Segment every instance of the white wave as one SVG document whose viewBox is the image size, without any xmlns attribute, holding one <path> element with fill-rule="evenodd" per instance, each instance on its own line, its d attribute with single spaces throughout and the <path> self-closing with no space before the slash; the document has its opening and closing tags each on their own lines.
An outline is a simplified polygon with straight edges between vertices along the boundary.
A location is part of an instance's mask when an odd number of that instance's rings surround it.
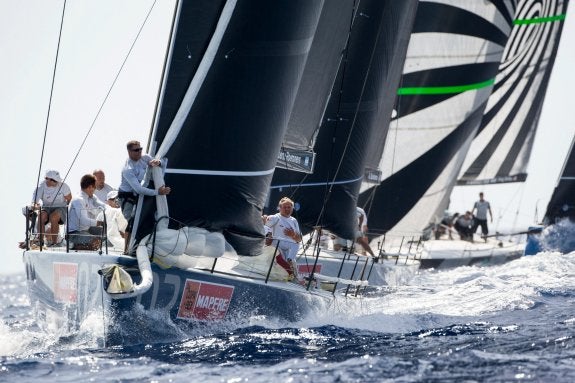
<svg viewBox="0 0 575 383">
<path fill-rule="evenodd" d="M 345 327 L 387 332 L 403 332 L 414 331 L 456 321 L 460 322 L 472 317 L 475 322 L 482 317 L 504 311 L 527 310 L 531 308 L 542 299 L 542 293 L 575 293 L 575 253 L 565 255 L 558 253 L 541 253 L 535 256 L 525 257 L 503 265 L 488 267 L 464 267 L 443 271 L 422 271 L 411 280 L 409 285 L 393 287 L 380 296 L 357 300 L 349 300 L 343 303 L 336 303 L 332 309 L 322 314 L 312 315 L 297 324 L 303 327 L 311 327 L 332 324 Z"/>
</svg>

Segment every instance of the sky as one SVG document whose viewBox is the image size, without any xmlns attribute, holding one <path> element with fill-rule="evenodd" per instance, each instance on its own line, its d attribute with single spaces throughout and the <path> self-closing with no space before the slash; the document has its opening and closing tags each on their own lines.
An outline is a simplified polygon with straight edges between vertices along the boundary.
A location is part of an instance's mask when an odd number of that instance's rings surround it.
<svg viewBox="0 0 575 383">
<path fill-rule="evenodd" d="M 30 202 L 36 183 L 43 180 L 46 169 L 58 169 L 75 195 L 79 190 L 80 177 L 98 168 L 104 169 L 108 184 L 118 187 L 121 169 L 126 157 L 125 143 L 134 138 L 145 144 L 151 127 L 174 4 L 174 0 L 123 0 L 67 1 L 61 40 L 57 48 L 64 0 L 0 0 L 0 148 L 5 160 L 0 162 L 0 175 L 5 185 L 0 193 L 1 210 L 4 216 L 0 237 L 2 263 L 0 273 L 24 272 L 22 253 L 16 246 L 24 237 L 25 221 L 20 209 Z M 463 211 L 471 208 L 479 191 L 484 191 L 486 199 L 491 202 L 495 218 L 492 228 L 504 231 L 521 230 L 534 221 L 536 207 L 541 218 L 556 182 L 575 130 L 575 115 L 569 112 L 575 105 L 568 92 L 575 87 L 575 76 L 571 75 L 575 64 L 575 21 L 568 16 L 536 137 L 526 183 L 483 187 L 457 187 L 452 196 L 450 210 Z M 53 73 L 57 50 L 57 67 Z"/>
</svg>

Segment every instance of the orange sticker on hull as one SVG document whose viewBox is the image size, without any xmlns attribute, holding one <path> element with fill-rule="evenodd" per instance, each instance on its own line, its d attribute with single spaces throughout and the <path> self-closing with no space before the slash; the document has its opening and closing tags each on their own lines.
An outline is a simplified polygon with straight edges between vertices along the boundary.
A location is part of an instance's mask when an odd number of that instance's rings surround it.
<svg viewBox="0 0 575 383">
<path fill-rule="evenodd" d="M 54 274 L 53 284 L 54 298 L 56 302 L 72 304 L 77 303 L 78 292 L 77 285 L 78 265 L 74 263 L 53 263 L 53 276 Z"/>
</svg>

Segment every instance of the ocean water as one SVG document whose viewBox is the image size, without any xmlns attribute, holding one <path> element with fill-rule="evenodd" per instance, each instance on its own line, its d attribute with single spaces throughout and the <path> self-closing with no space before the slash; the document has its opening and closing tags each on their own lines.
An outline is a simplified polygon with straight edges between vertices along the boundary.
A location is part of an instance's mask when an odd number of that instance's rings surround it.
<svg viewBox="0 0 575 383">
<path fill-rule="evenodd" d="M 543 253 L 495 267 L 465 267 L 444 271 L 423 271 L 415 275 L 404 285 L 390 288 L 378 296 L 339 304 L 326 312 L 314 314 L 297 323 L 287 323 L 267 318 L 255 317 L 190 334 L 176 329 L 161 318 L 147 318 L 158 323 L 148 344 L 102 348 L 93 339 L 97 328 L 87 324 L 76 337 L 58 338 L 53 331 L 43 331 L 37 325 L 27 297 L 24 274 L 0 276 L 0 382 L 370 382 L 574 382 L 575 376 L 575 254 Z"/>
</svg>

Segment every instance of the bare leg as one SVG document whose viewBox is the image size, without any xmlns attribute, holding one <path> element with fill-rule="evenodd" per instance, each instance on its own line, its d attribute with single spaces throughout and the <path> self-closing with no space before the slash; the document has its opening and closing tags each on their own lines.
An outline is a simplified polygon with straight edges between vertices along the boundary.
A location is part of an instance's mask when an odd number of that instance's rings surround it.
<svg viewBox="0 0 575 383">
<path fill-rule="evenodd" d="M 45 241 L 44 235 L 44 231 L 45 225 L 48 221 L 48 217 L 47 212 L 42 210 L 40 214 L 40 216 L 38 220 L 38 232 L 40 236 L 40 241 L 43 242 Z"/>
<path fill-rule="evenodd" d="M 361 245 L 365 250 L 367 252 L 372 256 L 375 257 L 375 256 L 369 245 L 368 241 L 367 241 L 366 237 L 358 237 L 356 240 L 357 243 L 361 244 Z"/>
<path fill-rule="evenodd" d="M 125 238 L 124 254 L 128 254 L 128 248 L 130 241 L 130 237 L 131 233 L 127 231 L 125 233 L 124 239 Z"/>
<path fill-rule="evenodd" d="M 53 212 L 50 216 L 50 234 L 48 239 L 52 242 L 50 243 L 56 243 L 57 241 L 58 234 L 59 230 L 59 222 L 61 217 L 60 216 L 59 212 Z"/>
</svg>

